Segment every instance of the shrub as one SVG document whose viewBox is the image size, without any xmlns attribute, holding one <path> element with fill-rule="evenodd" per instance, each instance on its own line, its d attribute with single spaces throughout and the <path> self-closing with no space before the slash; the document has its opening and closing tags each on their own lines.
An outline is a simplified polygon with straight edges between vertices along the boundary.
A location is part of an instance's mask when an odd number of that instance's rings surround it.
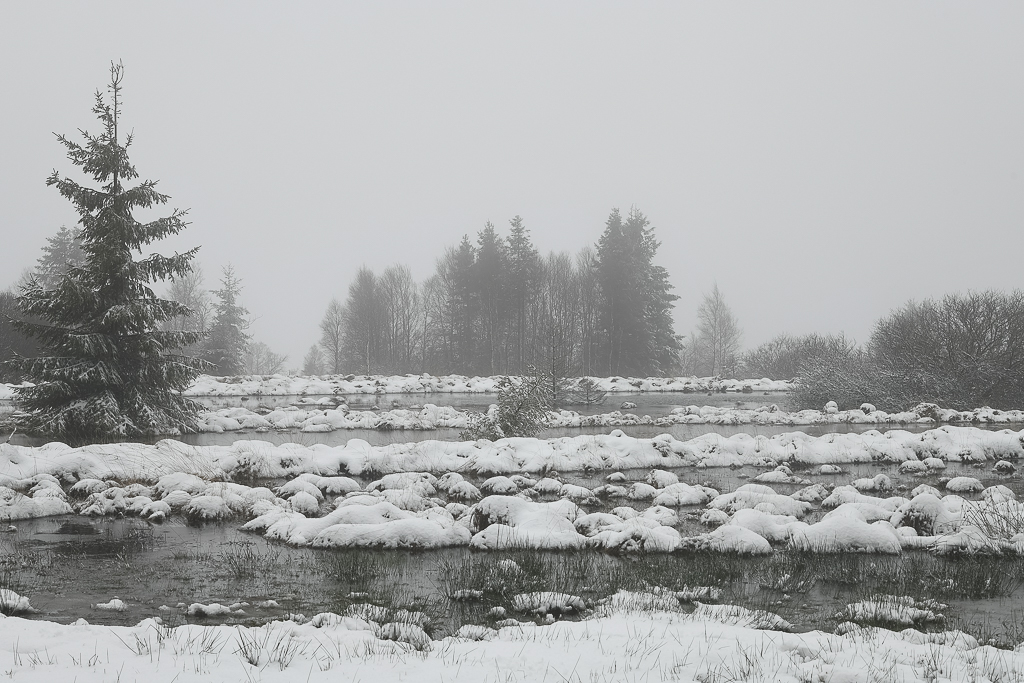
<svg viewBox="0 0 1024 683">
<path fill-rule="evenodd" d="M 1011 293 L 989 291 L 947 295 L 940 301 L 910 302 L 877 322 L 866 349 L 837 350 L 807 363 L 799 376 L 796 400 L 801 407 L 818 407 L 833 399 L 843 408 L 852 408 L 863 402 L 870 402 L 887 411 L 907 409 L 921 402 L 932 402 L 949 408 L 966 409 L 983 406 L 1005 409 L 1024 406 L 1024 292 L 1017 290 Z"/>
<path fill-rule="evenodd" d="M 469 427 L 460 434 L 460 438 L 467 440 L 485 439 L 494 440 L 510 437 L 533 437 L 546 425 L 548 404 L 545 393 L 545 377 L 538 375 L 518 377 L 503 377 L 498 384 L 498 403 L 494 405 L 484 414 L 477 413 L 471 419 Z"/>
<path fill-rule="evenodd" d="M 813 333 L 808 335 L 798 337 L 782 334 L 744 354 L 741 360 L 741 378 L 755 378 L 790 379 L 799 376 L 809 364 L 822 358 L 848 353 L 855 347 L 843 334 L 827 335 Z"/>
</svg>

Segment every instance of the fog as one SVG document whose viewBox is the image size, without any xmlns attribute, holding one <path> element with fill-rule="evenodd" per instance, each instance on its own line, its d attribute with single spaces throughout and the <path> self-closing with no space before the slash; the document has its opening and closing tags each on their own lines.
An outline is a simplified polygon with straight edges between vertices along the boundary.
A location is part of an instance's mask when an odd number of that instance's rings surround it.
<svg viewBox="0 0 1024 683">
<path fill-rule="evenodd" d="M 0 289 L 33 264 L 48 235 L 77 220 L 70 204 L 44 183 L 51 170 L 72 171 L 52 133 L 98 128 L 90 111 L 94 91 L 106 84 L 111 59 L 126 65 L 124 121 L 136 134 L 131 156 L 143 178 L 156 178 L 175 206 L 190 209 L 191 228 L 158 246 L 163 253 L 202 244 L 198 259 L 212 288 L 221 266 L 230 262 L 244 282 L 243 302 L 256 318 L 252 333 L 299 367 L 330 298 L 343 298 L 357 268 L 407 263 L 419 281 L 428 277 L 443 249 L 492 220 L 502 230 L 520 214 L 541 251 L 578 249 L 597 240 L 612 207 L 642 209 L 662 242 L 656 261 L 668 268 L 677 294 L 676 331 L 693 330 L 700 299 L 716 282 L 742 326 L 746 348 L 780 333 L 840 332 L 864 341 L 877 317 L 905 301 L 959 290 L 1021 287 L 1024 202 L 1024 5 L 1017 3 L 514 3 L 361 4 L 177 3 L 170 5 L 95 3 L 6 3 L 0 9 L 0 84 L 5 95 L 0 124 Z"/>
</svg>

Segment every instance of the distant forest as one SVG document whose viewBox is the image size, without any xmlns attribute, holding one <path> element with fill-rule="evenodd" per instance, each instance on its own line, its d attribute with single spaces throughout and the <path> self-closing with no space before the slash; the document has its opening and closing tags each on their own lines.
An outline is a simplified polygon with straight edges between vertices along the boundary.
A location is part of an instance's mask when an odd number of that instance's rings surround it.
<svg viewBox="0 0 1024 683">
<path fill-rule="evenodd" d="M 421 374 L 593 376 L 662 376 L 681 375 L 799 379 L 794 401 L 801 407 L 820 407 L 831 399 L 848 409 L 867 403 L 886 409 L 906 409 L 923 400 L 963 409 L 984 405 L 1015 409 L 1024 403 L 1024 293 L 989 291 L 947 295 L 943 299 L 911 302 L 879 319 L 863 346 L 839 334 L 780 335 L 746 352 L 741 347 L 741 328 L 716 284 L 705 295 L 697 312 L 696 329 L 685 336 L 674 333 L 672 313 L 676 299 L 666 268 L 653 264 L 659 245 L 648 219 L 635 208 L 624 217 L 613 209 L 595 244 L 575 253 L 539 254 L 521 217 L 514 217 L 504 235 L 492 224 L 442 251 L 432 276 L 418 284 L 407 266 L 395 265 L 378 274 L 365 267 L 357 271 L 344 300 L 332 299 L 320 322 L 320 336 L 303 358 L 302 374 Z M 204 359 L 211 375 L 270 374 L 287 371 L 287 358 L 252 338 L 242 283 L 230 266 L 223 267 L 218 289 L 207 291 L 200 268 L 173 280 L 166 296 L 192 309 L 193 315 L 166 321 L 164 329 L 202 333 L 201 341 L 184 352 Z M 0 294 L 0 381 L 18 382 L 23 379 L 10 358 L 36 356 L 36 346 L 10 323 L 21 316 L 17 296 L 30 277 L 51 288 L 82 258 L 75 231 L 63 228 L 49 240 L 35 267 L 13 288 Z"/>
<path fill-rule="evenodd" d="M 337 373 L 527 374 L 534 369 L 560 376 L 595 375 L 661 376 L 677 371 L 682 341 L 673 330 L 672 311 L 675 299 L 666 269 L 653 263 L 659 245 L 647 217 L 635 208 L 624 217 L 613 209 L 595 246 L 583 248 L 575 257 L 564 252 L 541 257 L 521 217 L 514 217 L 505 236 L 490 222 L 472 239 L 468 235 L 437 258 L 434 275 L 421 284 L 415 282 L 408 267 L 395 265 L 378 274 L 365 267 L 357 272 L 344 301 L 331 301 L 320 324 L 321 336 L 305 356 L 303 371 L 308 374 Z"/>
</svg>

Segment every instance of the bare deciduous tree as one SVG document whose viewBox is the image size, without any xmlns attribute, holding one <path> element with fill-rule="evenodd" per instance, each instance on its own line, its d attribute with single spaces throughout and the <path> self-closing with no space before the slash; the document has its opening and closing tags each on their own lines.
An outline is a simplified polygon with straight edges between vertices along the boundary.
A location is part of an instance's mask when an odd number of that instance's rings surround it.
<svg viewBox="0 0 1024 683">
<path fill-rule="evenodd" d="M 319 344 L 324 356 L 323 365 L 326 370 L 334 374 L 342 373 L 344 349 L 344 326 L 345 312 L 344 308 L 337 299 L 332 299 L 320 324 L 321 336 Z"/>
<path fill-rule="evenodd" d="M 281 372 L 287 359 L 285 355 L 274 353 L 264 342 L 254 342 L 247 345 L 244 365 L 246 374 L 253 375 L 273 375 Z"/>
<path fill-rule="evenodd" d="M 180 331 L 205 332 L 210 326 L 213 304 L 210 292 L 205 288 L 204 275 L 201 266 L 195 265 L 192 270 L 173 279 L 168 291 L 168 298 L 186 306 L 194 313 L 189 316 L 179 316 L 166 321 L 165 329 Z"/>
<path fill-rule="evenodd" d="M 710 376 L 716 376 L 724 373 L 735 366 L 741 334 L 737 321 L 715 282 L 711 292 L 706 294 L 698 310 L 698 335 L 694 341 L 700 364 L 700 371 Z"/>
<path fill-rule="evenodd" d="M 962 410 L 985 406 L 1004 409 L 1017 408 L 1024 402 L 1024 291 L 1017 290 L 1012 292 L 988 291 L 946 295 L 943 299 L 908 303 L 877 322 L 866 348 L 832 355 L 810 364 L 801 375 L 797 390 L 797 400 L 802 407 L 820 407 L 825 401 L 834 400 L 844 408 L 854 408 L 866 401 L 888 411 L 907 410 L 924 401 Z"/>
</svg>

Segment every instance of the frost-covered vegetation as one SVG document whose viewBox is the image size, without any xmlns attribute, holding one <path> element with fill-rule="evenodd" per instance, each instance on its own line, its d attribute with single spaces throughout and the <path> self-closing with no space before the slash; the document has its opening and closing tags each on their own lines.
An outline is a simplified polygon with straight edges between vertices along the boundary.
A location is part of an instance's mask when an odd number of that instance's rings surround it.
<svg viewBox="0 0 1024 683">
<path fill-rule="evenodd" d="M 801 368 L 797 398 L 802 406 L 810 407 L 832 399 L 845 409 L 867 401 L 889 410 L 901 410 L 924 400 L 959 409 L 982 406 L 1006 409 L 1019 408 L 1024 404 L 1024 292 L 1018 290 L 1010 293 L 991 291 L 948 295 L 942 299 L 911 302 L 878 321 L 866 346 L 862 348 L 836 346 L 830 352 L 811 354 Z"/>
</svg>

